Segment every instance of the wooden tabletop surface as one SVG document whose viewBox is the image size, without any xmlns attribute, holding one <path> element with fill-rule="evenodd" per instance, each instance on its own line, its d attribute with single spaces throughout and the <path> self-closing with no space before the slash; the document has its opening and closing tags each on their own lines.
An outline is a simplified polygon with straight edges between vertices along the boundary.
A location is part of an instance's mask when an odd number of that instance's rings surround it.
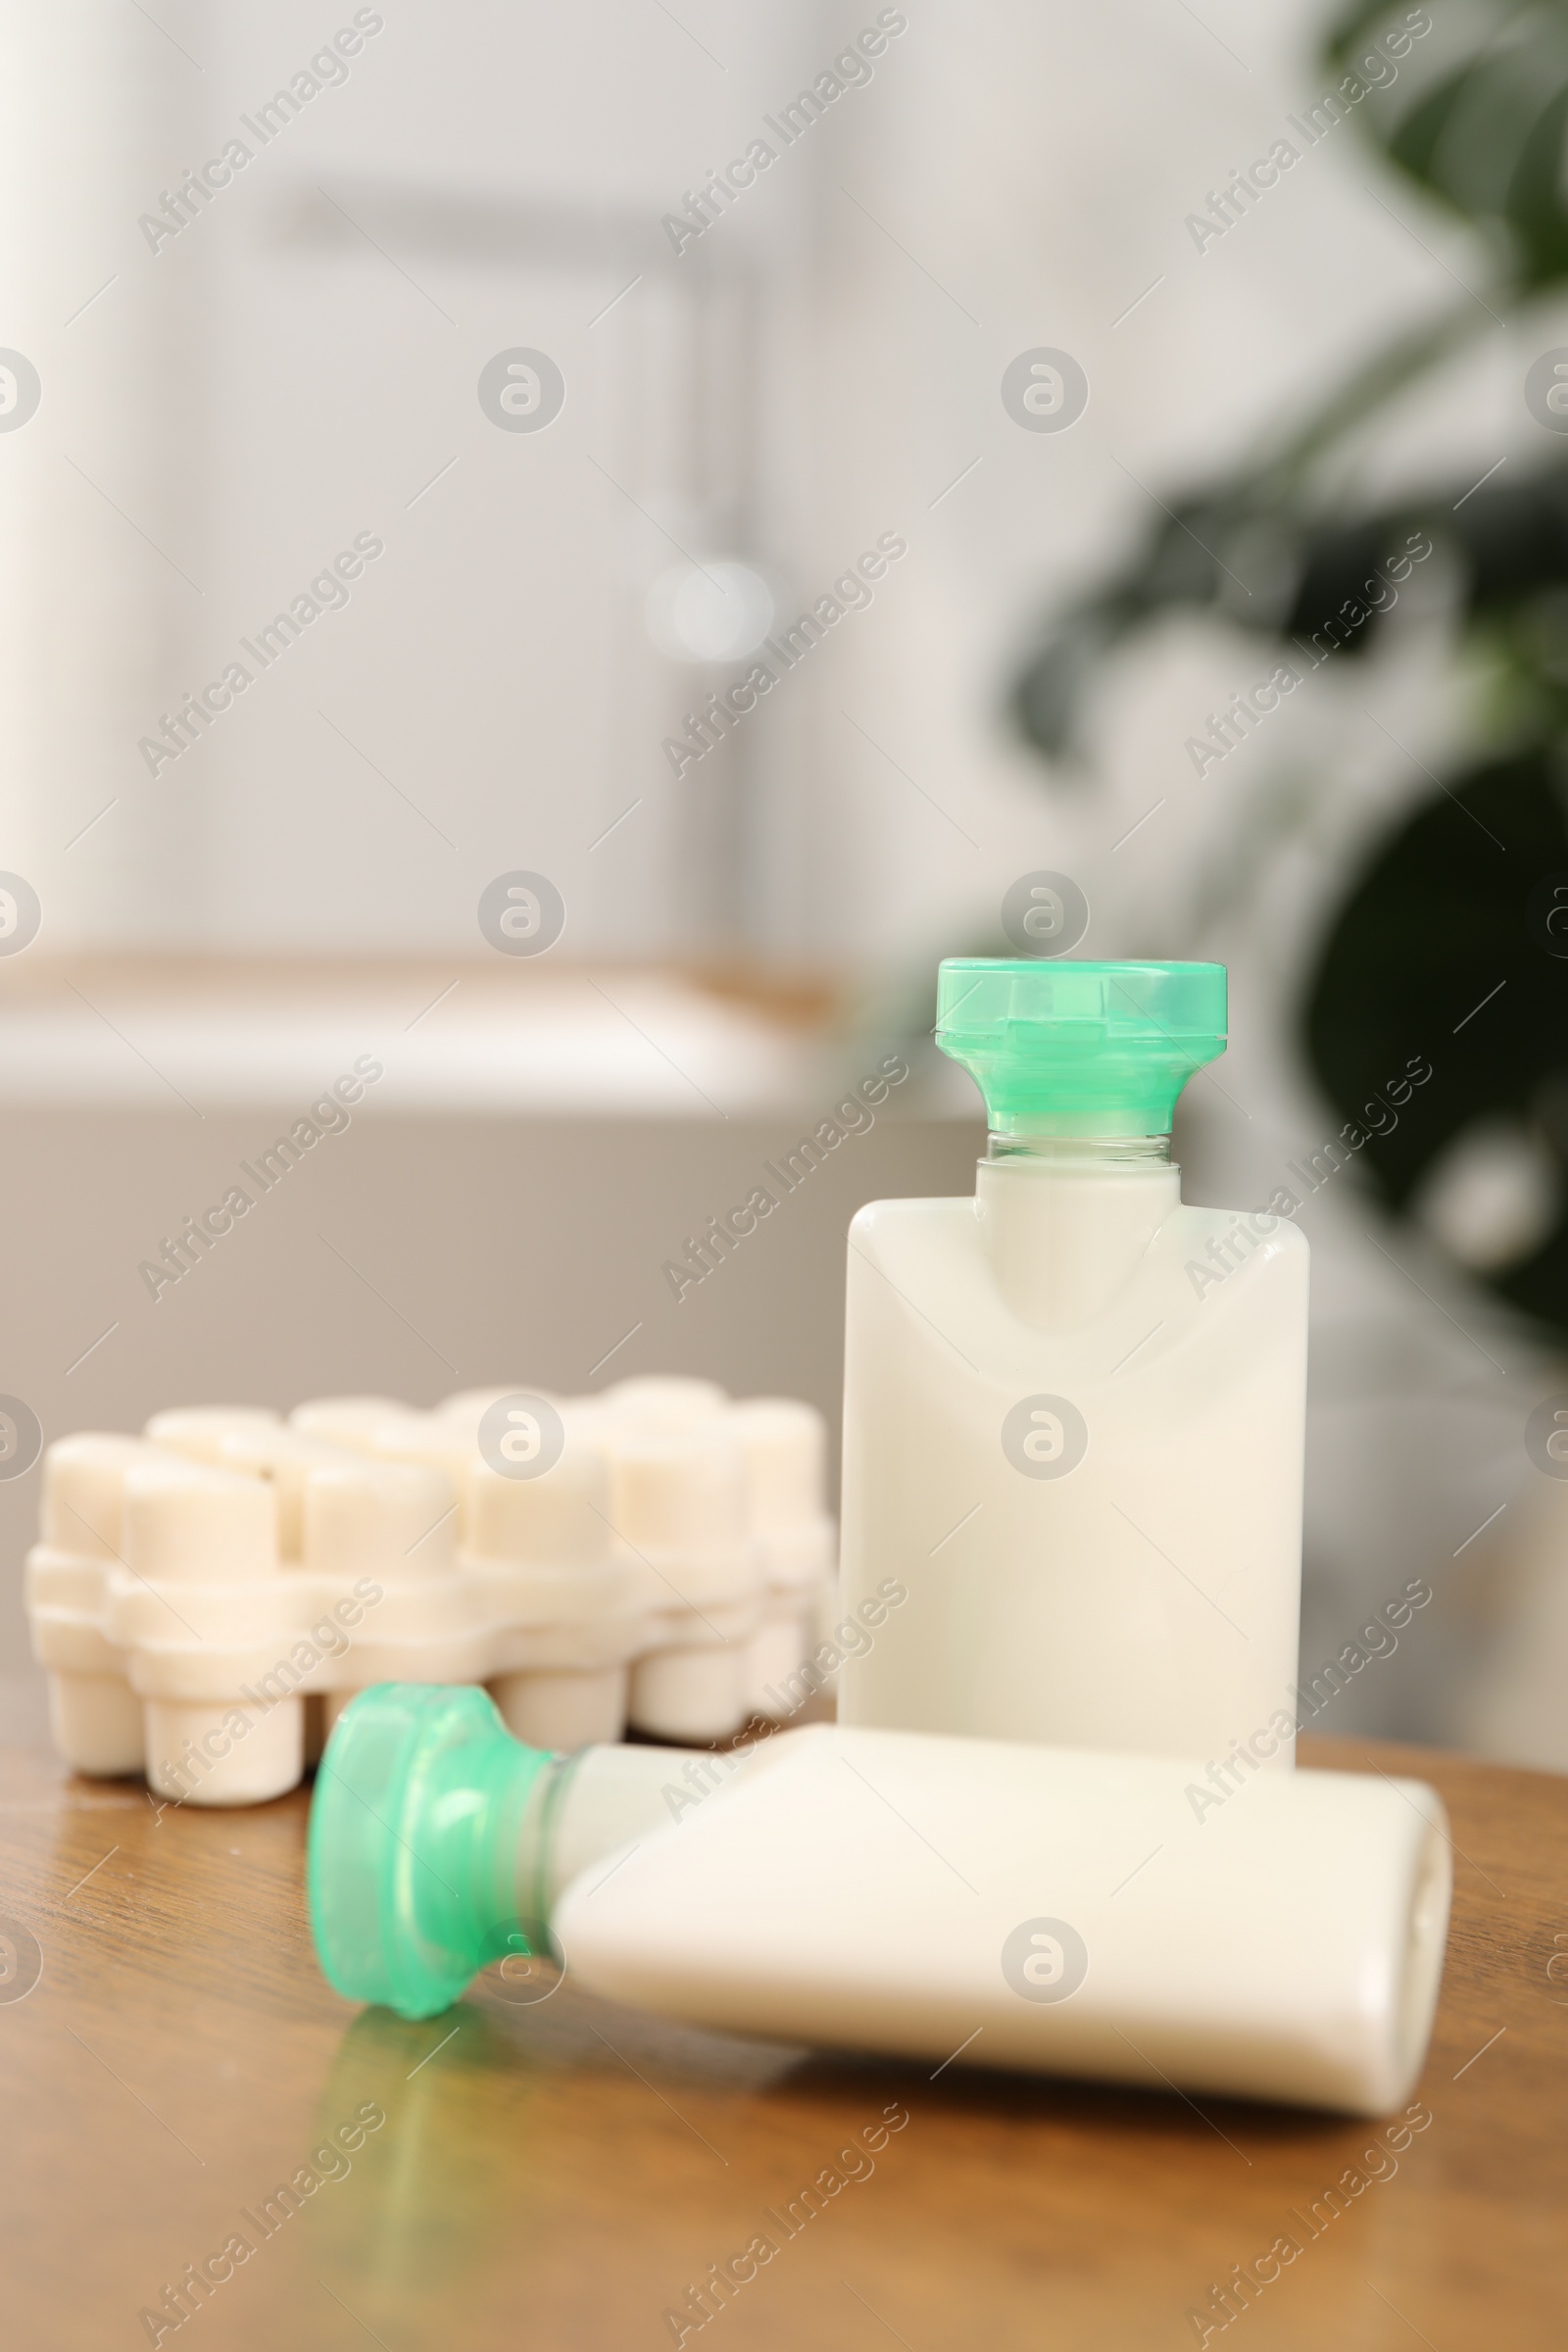
<svg viewBox="0 0 1568 2352">
<path fill-rule="evenodd" d="M 45 1757 L 11 1750 L 1 1760 L 0 2093 L 5 2341 L 33 2352 L 141 2344 L 483 2352 L 628 2352 L 677 2341 L 666 2313 L 746 2246 L 827 2166 L 846 2183 L 687 2343 L 743 2352 L 1160 2352 L 1200 2340 L 1190 2312 L 1285 2233 L 1303 2248 L 1206 2340 L 1262 2352 L 1492 2352 L 1568 2342 L 1568 1782 L 1384 1745 L 1314 1742 L 1312 1761 L 1418 1773 L 1446 1797 L 1455 1840 L 1456 1903 L 1435 2042 L 1418 2096 L 1430 2121 L 1396 2151 L 1381 2125 L 949 2070 L 844 2060 L 667 2028 L 562 1984 L 539 2000 L 487 1979 L 446 2017 L 414 2025 L 339 2002 L 317 1973 L 302 1897 L 305 1792 L 249 1812 L 154 1811 L 140 1785 L 74 1781 Z M 202 2264 L 220 2276 L 176 2330 L 167 2291 Z M 1298 2219 L 1350 2171 L 1357 2181 L 1313 2238 Z M 879 2153 L 838 2166 L 839 2151 L 902 2115 Z"/>
</svg>

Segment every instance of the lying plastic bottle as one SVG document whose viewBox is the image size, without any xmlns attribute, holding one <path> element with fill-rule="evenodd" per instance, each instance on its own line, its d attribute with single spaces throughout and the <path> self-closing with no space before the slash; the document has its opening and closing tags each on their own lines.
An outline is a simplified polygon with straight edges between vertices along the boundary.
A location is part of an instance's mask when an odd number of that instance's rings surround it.
<svg viewBox="0 0 1568 2352">
<path fill-rule="evenodd" d="M 686 2024 L 920 2058 L 1018 2069 L 1380 2114 L 1408 2097 L 1427 2048 L 1444 1956 L 1451 1874 L 1442 1800 L 1422 1783 L 1331 1773 L 1258 1773 L 1217 1803 L 1200 1764 L 824 1725 L 784 1733 L 732 1755 L 613 1745 L 556 1755 L 516 1743 L 482 1690 L 387 1685 L 359 1695 L 341 1717 L 319 1768 L 310 1832 L 309 1891 L 323 1971 L 339 1993 L 422 2018 L 444 2009 L 488 1963 L 551 1951 L 587 1989 Z"/>
</svg>

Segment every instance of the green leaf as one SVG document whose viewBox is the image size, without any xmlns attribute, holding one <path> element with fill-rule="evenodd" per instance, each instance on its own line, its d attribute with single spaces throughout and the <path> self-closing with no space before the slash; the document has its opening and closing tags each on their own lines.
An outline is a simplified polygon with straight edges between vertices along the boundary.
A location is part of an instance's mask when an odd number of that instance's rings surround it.
<svg viewBox="0 0 1568 2352">
<path fill-rule="evenodd" d="M 1535 292 L 1568 278 L 1568 208 L 1563 185 L 1568 147 L 1568 5 L 1556 0 L 1522 9 L 1488 0 L 1459 17 L 1451 10 L 1398 61 L 1398 78 L 1371 91 L 1353 112 L 1358 130 L 1409 181 L 1487 236 L 1517 291 Z M 1324 64 L 1336 72 L 1354 68 L 1356 56 L 1389 15 L 1358 5 L 1340 21 L 1324 48 Z"/>
<path fill-rule="evenodd" d="M 1502 1117 L 1540 1124 L 1568 1079 L 1568 959 L 1551 955 L 1531 926 L 1531 895 L 1556 875 L 1568 882 L 1568 833 L 1561 763 L 1551 750 L 1537 747 L 1473 768 L 1395 827 L 1328 930 L 1306 995 L 1303 1027 L 1306 1057 L 1339 1119 L 1364 1126 L 1391 1111 L 1398 1123 L 1357 1153 L 1392 1207 L 1401 1207 L 1447 1146 L 1479 1119 Z M 1568 1331 L 1568 1220 L 1566 1215 L 1539 1252 L 1491 1284 L 1497 1294 L 1560 1331 Z M 1430 1062 L 1432 1075 L 1401 1102 L 1397 1098 L 1411 1062 Z M 1546 1136 L 1561 1156 L 1561 1145 L 1548 1118 Z"/>
</svg>

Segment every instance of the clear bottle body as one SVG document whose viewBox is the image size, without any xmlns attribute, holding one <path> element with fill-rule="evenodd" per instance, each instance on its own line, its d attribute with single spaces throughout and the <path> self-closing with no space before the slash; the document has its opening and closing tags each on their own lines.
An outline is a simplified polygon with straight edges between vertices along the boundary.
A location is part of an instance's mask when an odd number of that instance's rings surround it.
<svg viewBox="0 0 1568 2352">
<path fill-rule="evenodd" d="M 1222 1758 L 1241 1742 L 1255 1759 L 1293 1760 L 1298 1628 L 1307 1286 L 1307 1245 L 1289 1220 L 1185 1205 L 1166 1138 L 1044 1138 L 995 1136 L 972 1200 L 879 1201 L 860 1211 L 850 1232 L 847 1316 L 842 1605 L 850 1613 L 891 1577 L 908 1592 L 841 1678 L 841 1720 L 1000 1739 Z"/>
</svg>

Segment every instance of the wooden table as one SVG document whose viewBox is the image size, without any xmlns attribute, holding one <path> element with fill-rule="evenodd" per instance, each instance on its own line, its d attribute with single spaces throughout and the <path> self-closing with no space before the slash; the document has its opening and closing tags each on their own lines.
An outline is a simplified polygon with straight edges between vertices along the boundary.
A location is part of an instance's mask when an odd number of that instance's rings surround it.
<svg viewBox="0 0 1568 2352">
<path fill-rule="evenodd" d="M 340 2003 L 315 1969 L 301 1887 L 305 1794 L 249 1812 L 154 1811 L 140 1785 L 74 1782 L 45 1758 L 11 1752 L 0 1767 L 1 1907 L 25 1933 L 6 1994 L 27 1981 L 26 1931 L 38 1940 L 43 1973 L 26 1996 L 1 2002 L 6 2341 L 31 2352 L 149 2343 L 164 2291 L 212 2256 L 223 2279 L 166 2344 L 487 2352 L 616 2352 L 676 2341 L 665 2314 L 890 2108 L 909 2118 L 873 2160 L 687 2343 L 802 2352 L 1155 2352 L 1199 2341 L 1189 2314 L 1237 2264 L 1250 2265 L 1382 2135 L 1364 2123 L 964 2072 L 847 2061 L 668 2029 L 563 1985 L 542 2001 L 514 2003 L 489 1979 L 447 2017 L 415 2025 Z M 1416 1772 L 1438 1784 L 1452 1810 L 1457 1898 L 1437 2036 L 1420 2094 L 1433 2120 L 1221 2334 L 1254 2352 L 1483 2352 L 1568 2343 L 1568 1783 L 1419 1751 L 1316 1742 L 1313 1760 Z M 263 2208 L 330 2140 L 318 2186 Z M 240 2265 L 220 2252 L 237 2231 L 255 2246 Z"/>
</svg>

